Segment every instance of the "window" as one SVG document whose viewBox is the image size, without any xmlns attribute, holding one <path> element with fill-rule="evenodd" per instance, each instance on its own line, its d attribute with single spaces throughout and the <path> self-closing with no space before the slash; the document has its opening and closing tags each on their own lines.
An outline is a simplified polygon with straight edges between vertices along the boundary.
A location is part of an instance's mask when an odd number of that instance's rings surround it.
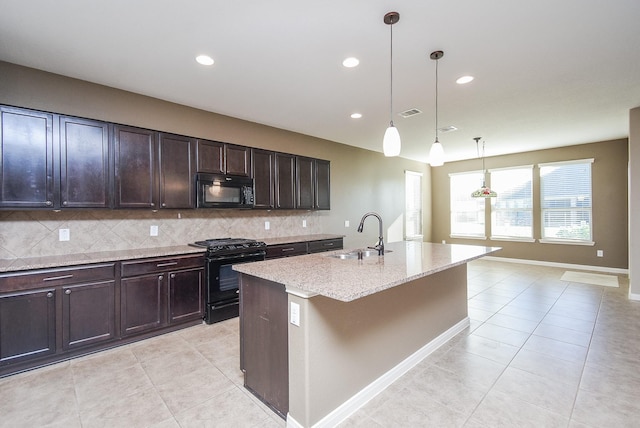
<svg viewBox="0 0 640 428">
<path fill-rule="evenodd" d="M 486 238 L 485 231 L 485 198 L 471 198 L 471 192 L 483 183 L 483 173 L 479 171 L 475 172 L 450 174 L 450 194 L 451 236 Z"/>
<path fill-rule="evenodd" d="M 559 242 L 592 244 L 592 222 L 591 165 L 594 159 L 587 159 L 567 162 L 540 164 L 542 224 L 542 237 L 541 242 Z"/>
<path fill-rule="evenodd" d="M 420 173 L 409 171 L 405 171 L 405 197 L 406 201 L 405 212 L 405 239 L 411 239 L 422 240 L 423 235 L 422 224 L 422 174 Z"/>
<path fill-rule="evenodd" d="M 510 168 L 491 170 L 491 188 L 498 194 L 497 198 L 491 198 L 491 239 L 509 239 L 533 241 L 533 212 L 532 177 L 533 165 Z"/>
</svg>

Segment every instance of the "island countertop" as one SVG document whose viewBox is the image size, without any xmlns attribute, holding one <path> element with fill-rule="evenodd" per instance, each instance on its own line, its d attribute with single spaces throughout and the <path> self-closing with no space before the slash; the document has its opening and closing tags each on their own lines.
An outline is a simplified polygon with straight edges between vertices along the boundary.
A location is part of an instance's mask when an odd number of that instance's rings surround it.
<svg viewBox="0 0 640 428">
<path fill-rule="evenodd" d="M 239 272 L 282 284 L 291 292 L 307 297 L 320 295 L 344 302 L 349 302 L 468 262 L 499 250 L 499 247 L 493 247 L 451 244 L 440 244 L 411 241 L 389 243 L 385 247 L 385 255 L 381 257 L 376 255 L 362 258 L 341 259 L 333 256 L 358 250 L 356 249 L 335 251 L 235 265 L 233 269 Z"/>
</svg>

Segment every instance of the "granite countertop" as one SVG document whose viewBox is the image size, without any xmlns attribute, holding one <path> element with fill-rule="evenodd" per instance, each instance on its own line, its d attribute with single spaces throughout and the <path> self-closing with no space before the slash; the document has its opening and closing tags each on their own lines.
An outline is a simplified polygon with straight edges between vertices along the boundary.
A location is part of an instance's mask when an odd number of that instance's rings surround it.
<svg viewBox="0 0 640 428">
<path fill-rule="evenodd" d="M 35 269 L 52 268 L 117 261 L 191 254 L 204 253 L 205 249 L 186 245 L 159 247 L 130 250 L 119 250 L 83 253 L 51 256 L 5 259 L 0 259 L 0 273 L 5 272 L 22 271 Z M 298 242 L 304 242 L 328 239 L 341 238 L 345 235 L 321 234 L 274 238 L 258 239 L 270 245 L 284 244 Z"/>
<path fill-rule="evenodd" d="M 289 292 L 305 297 L 320 295 L 341 301 L 348 302 L 451 268 L 500 250 L 500 247 L 492 247 L 450 244 L 439 244 L 408 241 L 386 244 L 385 255 L 381 257 L 375 255 L 358 260 L 357 258 L 343 260 L 332 256 L 349 252 L 354 250 L 340 250 L 328 252 L 235 265 L 233 269 L 239 272 L 283 284 Z"/>
</svg>

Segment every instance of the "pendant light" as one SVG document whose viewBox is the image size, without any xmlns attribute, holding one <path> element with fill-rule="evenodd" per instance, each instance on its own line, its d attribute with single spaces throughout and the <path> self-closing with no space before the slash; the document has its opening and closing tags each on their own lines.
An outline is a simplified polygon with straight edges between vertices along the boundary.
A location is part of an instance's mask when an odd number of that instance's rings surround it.
<svg viewBox="0 0 640 428">
<path fill-rule="evenodd" d="M 385 14 L 383 19 L 384 23 L 390 26 L 390 32 L 391 36 L 390 49 L 390 123 L 388 128 L 386 129 L 383 140 L 383 149 L 384 155 L 388 157 L 397 156 L 400 154 L 401 146 L 401 140 L 398 131 L 393 122 L 393 25 L 399 21 L 399 12 L 390 12 Z"/>
<path fill-rule="evenodd" d="M 444 152 L 442 144 L 438 141 L 438 60 L 442 58 L 444 54 L 443 51 L 435 51 L 430 54 L 430 58 L 436 62 L 435 71 L 435 110 L 435 140 L 431 147 L 429 157 L 431 167 L 438 166 L 442 166 L 444 163 Z"/>
<path fill-rule="evenodd" d="M 475 198 L 481 197 L 484 198 L 488 198 L 497 197 L 497 193 L 486 186 L 485 181 L 485 176 L 486 174 L 484 158 L 485 150 L 485 143 L 483 140 L 482 161 L 482 172 L 483 178 L 482 183 L 482 187 L 472 192 L 471 196 Z M 474 139 L 476 143 L 477 152 L 479 157 L 479 149 L 478 142 L 482 137 L 475 137 Z"/>
</svg>

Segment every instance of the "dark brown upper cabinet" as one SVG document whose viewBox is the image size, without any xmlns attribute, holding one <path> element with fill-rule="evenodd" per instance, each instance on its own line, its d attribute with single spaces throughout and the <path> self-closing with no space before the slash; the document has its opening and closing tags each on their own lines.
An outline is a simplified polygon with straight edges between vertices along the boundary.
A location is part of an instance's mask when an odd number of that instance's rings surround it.
<svg viewBox="0 0 640 428">
<path fill-rule="evenodd" d="M 198 140 L 197 145 L 197 172 L 211 173 L 216 174 L 224 174 L 247 177 L 251 177 L 251 149 L 247 147 L 207 140 Z"/>
<path fill-rule="evenodd" d="M 316 159 L 314 160 L 315 174 L 315 198 L 314 209 L 321 210 L 330 210 L 330 161 Z"/>
<path fill-rule="evenodd" d="M 111 195 L 109 173 L 109 123 L 63 116 L 60 119 L 60 205 L 65 208 L 107 208 L 111 205 L 110 201 Z"/>
<path fill-rule="evenodd" d="M 275 206 L 279 209 L 296 209 L 295 186 L 295 173 L 296 157 L 293 155 L 281 153 L 275 153 Z"/>
<path fill-rule="evenodd" d="M 252 149 L 252 175 L 254 179 L 254 207 L 261 209 L 271 209 L 275 208 L 274 188 L 275 177 L 274 173 L 275 169 L 275 152 L 261 149 Z"/>
<path fill-rule="evenodd" d="M 0 106 L 0 207 L 21 208 L 54 208 L 54 179 L 53 158 L 54 154 L 53 131 L 53 114 L 23 109 Z"/>
<path fill-rule="evenodd" d="M 160 167 L 159 171 L 160 177 L 160 202 L 161 208 L 193 208 L 195 205 L 195 154 L 196 140 L 188 137 L 167 134 L 161 133 L 159 137 L 160 153 L 159 151 Z"/>
<path fill-rule="evenodd" d="M 313 209 L 315 200 L 315 176 L 314 159 L 306 157 L 298 156 L 296 158 L 296 180 L 295 184 L 296 198 L 296 208 L 301 209 Z"/>
<path fill-rule="evenodd" d="M 249 147 L 239 146 L 229 144 L 225 144 L 225 160 L 226 174 L 249 177 L 251 172 L 251 153 Z"/>
<path fill-rule="evenodd" d="M 159 196 L 157 157 L 158 149 L 158 140 L 156 132 L 149 130 L 119 125 L 114 125 L 114 146 L 115 208 L 146 208 L 157 209 Z"/>
<path fill-rule="evenodd" d="M 217 174 L 225 174 L 224 155 L 224 143 L 214 141 L 202 140 L 198 140 L 197 145 L 197 172 Z"/>
</svg>

